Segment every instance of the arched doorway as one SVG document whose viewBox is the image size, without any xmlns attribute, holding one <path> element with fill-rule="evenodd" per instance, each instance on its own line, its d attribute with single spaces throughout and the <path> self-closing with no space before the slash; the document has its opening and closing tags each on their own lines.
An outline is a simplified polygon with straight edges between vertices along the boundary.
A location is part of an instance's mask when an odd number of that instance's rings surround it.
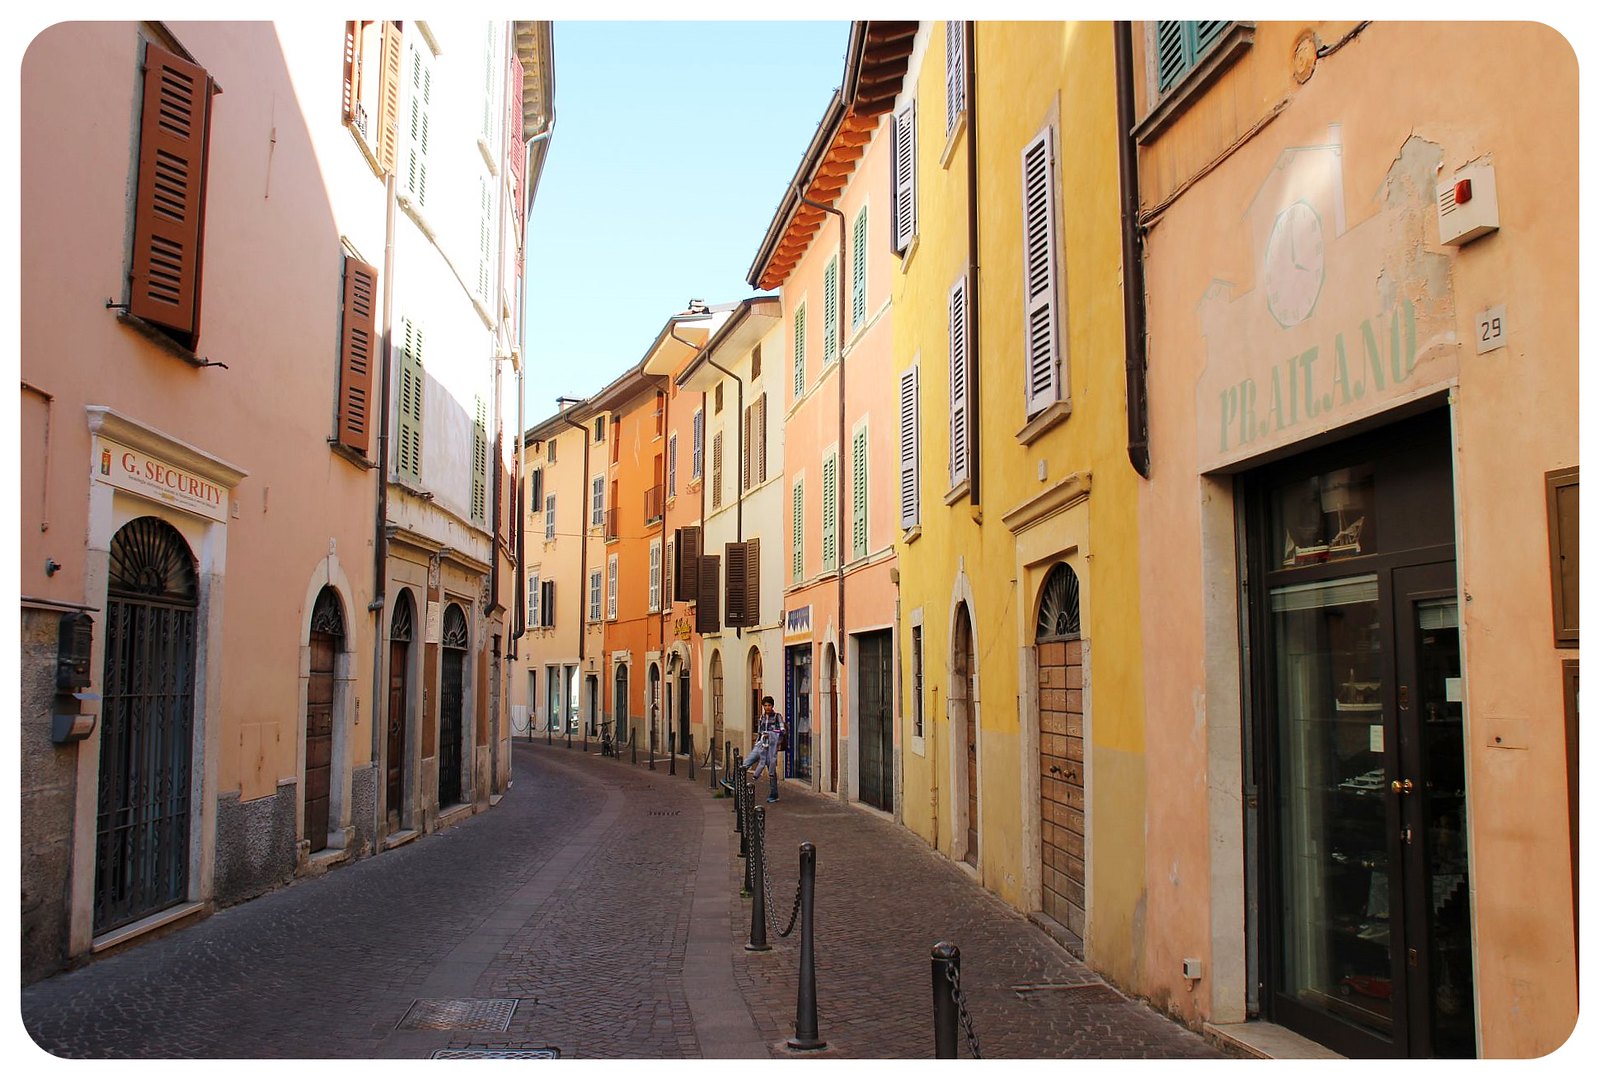
<svg viewBox="0 0 1600 1080">
<path fill-rule="evenodd" d="M 761 702 L 765 692 L 763 685 L 763 664 L 761 654 L 757 647 L 753 646 L 748 655 L 748 663 L 750 698 L 749 702 L 750 710 L 747 716 L 747 730 L 751 732 L 751 743 L 754 744 L 755 723 L 761 712 Z"/>
<path fill-rule="evenodd" d="M 677 674 L 677 729 L 676 748 L 681 753 L 692 752 L 690 737 L 691 678 L 687 662 L 680 662 Z"/>
<path fill-rule="evenodd" d="M 647 668 L 647 693 L 646 706 L 648 721 L 648 745 L 650 752 L 655 753 L 660 751 L 659 726 L 660 700 L 662 688 L 662 681 L 658 665 L 652 661 Z"/>
<path fill-rule="evenodd" d="M 830 747 L 829 776 L 829 791 L 837 793 L 840 767 L 843 751 L 843 744 L 839 724 L 838 666 L 835 645 L 831 642 L 825 648 L 825 667 L 826 690 L 825 719 L 827 730 L 826 738 Z"/>
<path fill-rule="evenodd" d="M 406 734 L 409 717 L 409 682 L 410 648 L 414 633 L 414 606 L 409 589 L 400 589 L 390 627 L 389 671 L 386 754 L 386 816 L 390 831 L 401 829 L 404 816 L 404 782 L 406 759 Z"/>
<path fill-rule="evenodd" d="M 451 603 L 445 612 L 441 645 L 443 649 L 443 667 L 440 695 L 440 740 L 438 754 L 438 805 L 442 809 L 462 802 L 462 780 L 465 670 L 469 637 L 465 613 L 459 604 Z"/>
<path fill-rule="evenodd" d="M 93 914 L 94 932 L 101 933 L 136 921 L 186 899 L 189 879 L 194 696 L 198 592 L 194 556 L 176 528 L 156 517 L 141 517 L 125 525 L 112 539 L 109 550 Z"/>
<path fill-rule="evenodd" d="M 629 697 L 628 670 L 626 664 L 620 664 L 616 667 L 613 702 L 615 737 L 619 744 L 631 743 L 628 718 L 629 714 Z"/>
<path fill-rule="evenodd" d="M 950 700 L 953 730 L 961 735 L 964 752 L 964 778 L 966 821 L 966 841 L 963 859 L 970 865 L 977 867 L 978 846 L 979 771 L 978 766 L 978 730 L 973 688 L 975 667 L 970 616 L 966 603 L 962 600 L 957 607 L 952 645 Z"/>
<path fill-rule="evenodd" d="M 724 737 L 724 679 L 723 666 L 720 650 L 713 650 L 710 663 L 711 679 L 711 744 L 709 750 L 714 756 L 722 752 Z"/>
<path fill-rule="evenodd" d="M 319 593 L 313 607 L 309 635 L 309 673 L 305 722 L 304 839 L 312 853 L 328 847 L 333 740 L 333 716 L 336 658 L 343 649 L 344 628 L 341 607 L 336 591 L 325 585 Z"/>
<path fill-rule="evenodd" d="M 1083 678 L 1078 576 L 1066 563 L 1057 563 L 1047 574 L 1041 591 L 1036 626 L 1036 661 L 1039 692 L 1040 837 L 1041 911 L 1079 936 L 1084 932 L 1085 889 L 1084 764 L 1082 695 Z"/>
</svg>

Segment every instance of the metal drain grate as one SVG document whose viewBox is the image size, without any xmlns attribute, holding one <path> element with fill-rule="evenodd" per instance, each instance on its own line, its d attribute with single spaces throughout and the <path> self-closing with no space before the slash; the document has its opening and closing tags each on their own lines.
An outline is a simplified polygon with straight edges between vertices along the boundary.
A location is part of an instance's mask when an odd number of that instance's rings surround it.
<svg viewBox="0 0 1600 1080">
<path fill-rule="evenodd" d="M 506 1031 L 519 999 L 417 999 L 397 1026 L 397 1030 L 449 1030 Z"/>
<path fill-rule="evenodd" d="M 440 1049 L 431 1054 L 431 1059 L 559 1059 L 561 1055 L 558 1048 L 549 1046 L 534 1048 L 472 1048 Z"/>
<path fill-rule="evenodd" d="M 659 816 L 663 817 L 672 816 L 680 816 L 681 810 L 649 810 L 647 816 Z"/>
<path fill-rule="evenodd" d="M 1053 1003 L 1078 1004 L 1128 1004 L 1129 1000 L 1107 983 L 1088 983 L 1084 984 L 1028 984 L 1011 986 L 1012 991 L 1025 998 L 1035 995 L 1048 994 L 1048 999 Z"/>
</svg>

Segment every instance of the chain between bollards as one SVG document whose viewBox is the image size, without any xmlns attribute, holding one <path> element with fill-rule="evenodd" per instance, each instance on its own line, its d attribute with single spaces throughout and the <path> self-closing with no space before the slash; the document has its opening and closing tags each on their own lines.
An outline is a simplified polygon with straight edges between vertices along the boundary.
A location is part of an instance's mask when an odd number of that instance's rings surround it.
<svg viewBox="0 0 1600 1080">
<path fill-rule="evenodd" d="M 787 1041 L 788 1048 L 799 1050 L 821 1050 L 828 1044 L 818 1037 L 814 947 L 814 928 L 813 909 L 816 857 L 816 846 L 808 841 L 800 845 L 800 886 L 801 940 L 795 1036 Z"/>
<path fill-rule="evenodd" d="M 778 931 L 776 920 L 772 918 L 770 913 L 774 910 L 772 899 L 770 878 L 767 873 L 768 867 L 765 857 L 765 826 L 764 807 L 756 807 L 761 815 L 761 822 L 758 832 L 758 842 L 761 852 L 761 876 L 762 892 L 771 927 L 780 937 L 788 937 L 793 931 L 800 913 L 801 901 L 801 884 L 798 880 L 790 917 L 785 928 Z"/>
<path fill-rule="evenodd" d="M 935 1058 L 957 1058 L 957 1023 L 964 1029 L 970 1054 L 973 1058 L 982 1059 L 982 1054 L 965 998 L 960 987 L 960 949 L 952 943 L 943 940 L 934 946 L 931 955 L 935 1045 Z"/>
</svg>

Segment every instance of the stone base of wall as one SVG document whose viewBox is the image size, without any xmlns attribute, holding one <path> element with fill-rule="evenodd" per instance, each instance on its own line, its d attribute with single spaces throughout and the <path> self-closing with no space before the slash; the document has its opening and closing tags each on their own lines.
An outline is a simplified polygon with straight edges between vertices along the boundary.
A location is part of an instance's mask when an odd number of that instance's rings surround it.
<svg viewBox="0 0 1600 1080">
<path fill-rule="evenodd" d="M 351 802 L 351 820 L 353 835 L 351 855 L 358 858 L 373 854 L 376 850 L 374 826 L 374 817 L 376 810 L 377 768 L 371 765 L 354 769 L 352 777 Z"/>
<path fill-rule="evenodd" d="M 219 908 L 247 900 L 285 884 L 295 875 L 298 846 L 295 824 L 297 784 L 290 782 L 281 784 L 274 795 L 241 803 L 238 792 L 226 793 L 218 799 L 216 870 L 214 900 Z"/>
</svg>

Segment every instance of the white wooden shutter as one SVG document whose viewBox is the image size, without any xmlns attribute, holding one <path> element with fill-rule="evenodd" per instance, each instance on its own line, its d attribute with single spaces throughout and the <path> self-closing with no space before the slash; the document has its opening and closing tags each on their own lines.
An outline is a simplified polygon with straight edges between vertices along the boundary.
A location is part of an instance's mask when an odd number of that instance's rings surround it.
<svg viewBox="0 0 1600 1080">
<path fill-rule="evenodd" d="M 545 540 L 552 540 L 556 539 L 556 493 L 548 493 L 545 497 Z"/>
<path fill-rule="evenodd" d="M 607 570 L 608 581 L 607 614 L 608 619 L 616 620 L 617 614 L 618 560 L 618 556 L 614 554 L 609 556 Z"/>
<path fill-rule="evenodd" d="M 602 585 L 602 578 L 601 571 L 597 569 L 590 572 L 590 594 L 589 617 L 590 621 L 599 622 L 601 613 Z"/>
<path fill-rule="evenodd" d="M 536 627 L 541 625 L 540 616 L 540 601 L 541 597 L 540 582 L 540 575 L 531 575 L 528 585 L 527 622 L 528 627 Z"/>
<path fill-rule="evenodd" d="M 667 460 L 667 488 L 666 493 L 668 497 L 676 497 L 676 464 L 677 436 L 674 432 L 668 439 Z"/>
<path fill-rule="evenodd" d="M 965 63 L 964 48 L 965 24 L 961 21 L 946 21 L 946 46 L 947 138 L 954 129 L 956 122 L 965 105 Z"/>
<path fill-rule="evenodd" d="M 659 611 L 661 604 L 661 560 L 662 552 L 660 540 L 655 540 L 650 543 L 649 556 L 649 611 L 654 612 Z"/>
<path fill-rule="evenodd" d="M 950 418 L 950 481 L 952 488 L 968 479 L 968 450 L 969 422 L 968 376 L 967 369 L 968 351 L 965 282 L 963 278 L 957 281 L 949 295 Z"/>
<path fill-rule="evenodd" d="M 918 410 L 918 369 L 914 366 L 900 375 L 900 520 L 902 528 L 909 528 L 919 523 L 920 515 L 918 480 L 919 421 Z"/>
<path fill-rule="evenodd" d="M 1026 413 L 1031 417 L 1060 398 L 1060 379 L 1057 306 L 1057 267 L 1059 258 L 1055 207 L 1056 195 L 1053 130 L 1047 126 L 1022 152 L 1023 201 L 1023 236 L 1025 301 Z"/>
<path fill-rule="evenodd" d="M 591 523 L 593 527 L 601 527 L 604 522 L 604 477 L 598 475 L 592 478 L 591 506 Z"/>
<path fill-rule="evenodd" d="M 895 228 L 894 247 L 897 252 L 905 252 L 916 233 L 916 138 L 915 101 L 911 101 L 895 116 L 895 150 L 893 167 Z"/>
</svg>

